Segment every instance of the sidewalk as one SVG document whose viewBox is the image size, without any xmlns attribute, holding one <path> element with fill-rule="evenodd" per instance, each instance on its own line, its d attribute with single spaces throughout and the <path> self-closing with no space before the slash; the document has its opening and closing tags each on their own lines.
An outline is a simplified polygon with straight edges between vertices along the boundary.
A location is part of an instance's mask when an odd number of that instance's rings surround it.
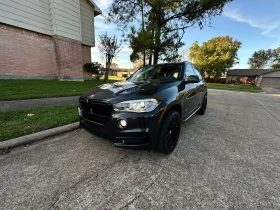
<svg viewBox="0 0 280 210">
<path fill-rule="evenodd" d="M 16 100 L 10 101 L 0 101 L 0 111 L 9 111 L 26 109 L 42 107 L 50 106 L 67 105 L 73 104 L 74 105 L 78 105 L 79 101 L 79 96 L 72 96 L 70 97 L 45 98 L 39 99 Z M 53 136 L 74 130 L 79 127 L 79 123 L 77 122 L 66 125 L 58 127 L 27 135 L 12 139 L 6 141 L 0 142 L 0 154 L 4 152 L 5 154 L 5 149 L 12 148 L 23 145 L 38 141 Z"/>
<path fill-rule="evenodd" d="M 35 108 L 49 106 L 67 105 L 70 104 L 77 104 L 78 106 L 78 102 L 79 96 L 73 96 L 69 97 L 62 97 L 52 98 L 32 99 L 22 100 L 4 101 L 0 101 L 0 111 L 8 111 L 24 109 Z"/>
</svg>

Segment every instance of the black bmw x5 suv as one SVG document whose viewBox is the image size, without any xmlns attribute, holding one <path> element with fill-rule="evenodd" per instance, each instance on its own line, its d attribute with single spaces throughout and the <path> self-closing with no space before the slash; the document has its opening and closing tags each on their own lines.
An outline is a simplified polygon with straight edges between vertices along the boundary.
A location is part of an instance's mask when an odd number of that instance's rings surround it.
<svg viewBox="0 0 280 210">
<path fill-rule="evenodd" d="M 90 90 L 79 98 L 80 105 L 78 109 L 80 120 L 80 126 L 92 133 L 113 142 L 115 146 L 126 147 L 133 147 L 156 148 L 160 153 L 168 154 L 172 152 L 176 145 L 180 134 L 181 122 L 185 121 L 197 112 L 201 114 L 205 113 L 207 105 L 207 86 L 199 72 L 193 64 L 188 62 L 172 63 L 155 65 L 142 67 L 124 82 L 117 82 L 110 84 L 104 84 Z"/>
</svg>

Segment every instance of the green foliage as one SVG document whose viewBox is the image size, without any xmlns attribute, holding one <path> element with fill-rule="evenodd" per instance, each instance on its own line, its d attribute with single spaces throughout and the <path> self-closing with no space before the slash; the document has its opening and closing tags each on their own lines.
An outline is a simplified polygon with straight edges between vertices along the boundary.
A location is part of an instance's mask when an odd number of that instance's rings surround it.
<svg viewBox="0 0 280 210">
<path fill-rule="evenodd" d="M 207 87 L 210 89 L 215 89 L 224 90 L 235 91 L 250 92 L 255 93 L 262 92 L 262 89 L 260 87 L 252 85 L 241 85 L 225 84 L 209 83 L 208 82 Z"/>
<path fill-rule="evenodd" d="M 209 25 L 213 17 L 221 14 L 224 6 L 233 0 L 183 0 L 179 1 L 153 0 L 114 0 L 110 9 L 107 21 L 116 23 L 119 28 L 124 31 L 133 51 L 130 58 L 133 61 L 138 58 L 138 54 L 142 52 L 144 55 L 147 49 L 149 53 L 149 61 L 150 65 L 153 55 L 153 63 L 157 64 L 159 59 L 167 61 L 175 61 L 179 59 L 178 49 L 184 45 L 182 41 L 185 31 L 189 27 L 198 26 L 202 28 L 207 25 Z M 128 27 L 141 15 L 142 19 L 138 21 L 141 23 L 141 27 L 138 29 Z"/>
<path fill-rule="evenodd" d="M 4 111 L 0 112 L 0 141 L 3 141 L 21 136 L 30 134 L 52 128 L 72 123 L 78 121 L 77 105 L 66 105 L 64 106 L 59 106 L 45 107 L 32 109 L 12 111 Z"/>
<path fill-rule="evenodd" d="M 253 57 L 249 58 L 248 63 L 250 67 L 250 69 L 259 69 L 267 67 L 267 66 L 269 62 L 270 58 L 269 52 L 265 50 L 258 50 L 260 51 L 255 51 L 252 56 Z"/>
<path fill-rule="evenodd" d="M 130 47 L 132 50 L 130 57 L 131 62 L 142 59 L 143 62 L 144 56 L 144 50 L 145 52 L 145 59 L 150 56 L 150 52 L 149 47 L 153 45 L 153 39 L 152 34 L 145 30 L 141 30 L 137 31 L 134 26 L 130 28 L 131 32 L 131 33 L 127 35 L 125 40 L 129 42 Z"/>
<path fill-rule="evenodd" d="M 279 63 L 273 64 L 271 67 L 271 69 L 276 70 L 276 69 L 280 69 L 280 61 Z"/>
<path fill-rule="evenodd" d="M 104 74 L 104 67 L 102 67 L 102 65 L 100 63 L 96 62 L 91 62 L 84 64 L 84 67 L 87 72 L 89 72 L 94 75 L 94 76 L 97 80 L 101 80 L 100 79 Z"/>
<path fill-rule="evenodd" d="M 99 85 L 103 84 L 105 82 L 95 80 L 93 81 L 87 81 L 83 82 L 79 81 L 69 81 L 47 80 L 0 80 L 0 100 L 11 100 L 28 99 L 41 98 L 56 97 L 73 96 L 77 96 L 82 94 L 92 88 Z"/>
<path fill-rule="evenodd" d="M 226 71 L 234 65 L 238 63 L 238 59 L 237 54 L 238 50 L 241 46 L 241 42 L 232 38 L 228 36 L 219 36 L 211 39 L 204 43 L 200 46 L 197 40 L 190 48 L 190 58 L 194 63 L 200 70 L 203 75 L 207 74 L 209 78 L 211 76 L 217 77 L 221 76 L 226 73 Z"/>
<path fill-rule="evenodd" d="M 274 69 L 280 69 L 280 47 L 276 48 L 278 49 L 273 49 L 271 55 L 271 68 Z"/>
<path fill-rule="evenodd" d="M 280 47 L 276 49 L 259 50 L 254 52 L 250 59 L 249 57 L 248 63 L 251 69 L 259 69 L 264 68 L 279 69 L 280 67 Z"/>
</svg>

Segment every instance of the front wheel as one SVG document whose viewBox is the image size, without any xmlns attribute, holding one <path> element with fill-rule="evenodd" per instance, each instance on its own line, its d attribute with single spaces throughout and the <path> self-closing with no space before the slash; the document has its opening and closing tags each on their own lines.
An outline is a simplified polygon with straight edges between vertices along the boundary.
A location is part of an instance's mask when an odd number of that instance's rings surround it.
<svg viewBox="0 0 280 210">
<path fill-rule="evenodd" d="M 158 147 L 157 147 L 159 152 L 165 154 L 170 154 L 175 148 L 177 144 L 179 137 L 180 133 L 181 121 L 179 113 L 175 111 L 171 110 L 171 111 L 167 113 L 167 114 L 162 122 L 161 127 L 159 132 L 158 141 Z"/>
</svg>

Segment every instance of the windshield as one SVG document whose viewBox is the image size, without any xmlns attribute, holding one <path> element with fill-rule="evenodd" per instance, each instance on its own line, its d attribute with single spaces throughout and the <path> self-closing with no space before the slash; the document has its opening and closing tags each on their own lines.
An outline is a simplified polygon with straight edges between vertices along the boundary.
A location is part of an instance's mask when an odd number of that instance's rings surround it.
<svg viewBox="0 0 280 210">
<path fill-rule="evenodd" d="M 133 81 L 131 82 L 140 81 L 149 81 L 153 80 L 162 81 L 173 81 L 178 80 L 182 72 L 182 64 L 171 64 L 165 65 L 167 64 L 163 65 L 159 65 L 143 67 L 133 74 L 131 78 L 128 79 L 128 81 Z"/>
</svg>

